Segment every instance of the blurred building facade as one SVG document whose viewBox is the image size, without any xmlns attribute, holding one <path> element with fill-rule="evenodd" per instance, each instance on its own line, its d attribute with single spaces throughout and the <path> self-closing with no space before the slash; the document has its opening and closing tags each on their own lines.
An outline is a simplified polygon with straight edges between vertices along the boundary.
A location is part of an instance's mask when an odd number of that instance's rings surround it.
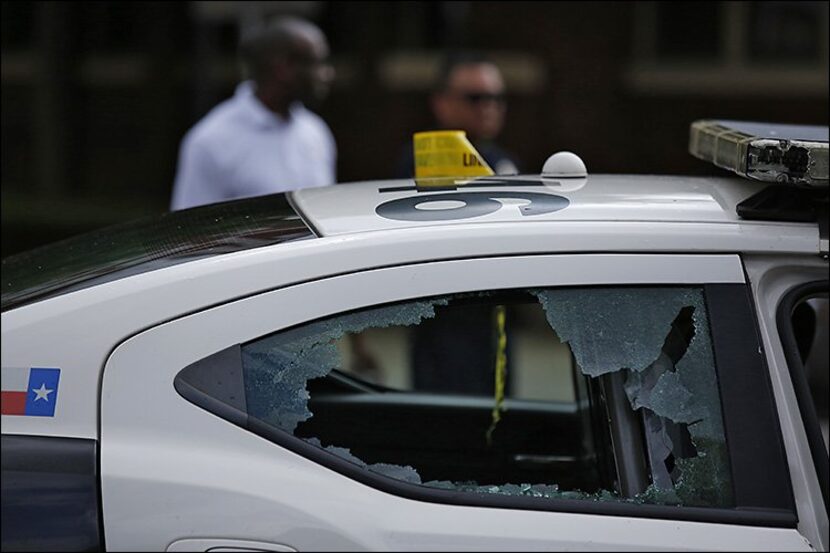
<svg viewBox="0 0 830 553">
<path fill-rule="evenodd" d="M 547 156 L 558 150 L 571 150 L 583 157 L 590 172 L 716 174 L 715 170 L 685 153 L 690 121 L 708 117 L 827 125 L 828 113 L 828 2 L 229 2 L 2 2 L 2 256 L 91 229 L 167 210 L 180 140 L 187 129 L 219 101 L 231 95 L 239 77 L 234 51 L 241 25 L 275 14 L 296 14 L 315 21 L 328 34 L 338 78 L 329 98 L 318 110 L 333 130 L 339 147 L 338 179 L 342 182 L 391 176 L 399 152 L 412 133 L 431 126 L 427 97 L 440 55 L 451 47 L 484 50 L 501 66 L 508 86 L 508 119 L 500 143 L 518 155 L 526 172 L 538 172 Z"/>
</svg>

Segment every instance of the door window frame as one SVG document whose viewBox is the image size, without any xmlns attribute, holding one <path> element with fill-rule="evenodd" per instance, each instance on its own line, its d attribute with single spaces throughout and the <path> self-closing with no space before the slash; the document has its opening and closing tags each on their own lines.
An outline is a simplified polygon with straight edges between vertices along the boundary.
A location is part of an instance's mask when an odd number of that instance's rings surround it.
<svg viewBox="0 0 830 553">
<path fill-rule="evenodd" d="M 732 509 L 593 502 L 581 500 L 551 499 L 465 494 L 426 488 L 372 473 L 289 434 L 250 418 L 244 412 L 225 412 L 222 418 L 348 477 L 389 493 L 416 500 L 447 504 L 708 522 L 776 527 L 796 527 L 797 520 L 788 470 L 765 358 L 759 354 L 758 328 L 751 302 L 751 295 L 736 256 L 652 255 L 561 255 L 476 259 L 394 267 L 331 278 L 304 284 L 323 284 L 341 278 L 360 278 L 366 275 L 403 271 L 411 277 L 432 273 L 435 279 L 396 301 L 406 301 L 431 295 L 494 289 L 601 285 L 610 287 L 664 285 L 703 286 L 713 337 L 713 348 L 717 366 L 738 367 L 729 374 L 719 374 L 726 435 L 730 454 L 737 507 Z M 366 286 L 367 294 L 376 300 L 349 300 L 351 309 L 333 308 L 327 312 L 236 340 L 222 351 L 233 359 L 240 344 L 268 334 L 352 310 L 358 310 L 390 302 L 392 291 Z M 188 400 L 218 415 L 221 411 L 215 400 L 194 387 L 182 386 L 177 378 L 176 390 Z M 478 263 L 510 264 L 512 275 L 497 277 L 499 271 L 471 271 L 466 269 Z M 525 270 L 539 261 L 566 269 L 541 275 Z M 608 262 L 622 262 L 629 272 L 625 275 L 605 271 Z M 772 486 L 767 470 L 763 480 L 759 480 L 757 471 L 748 470 L 751 466 L 773 466 Z M 466 279 L 454 278 L 451 287 L 437 275 L 446 271 Z M 746 400 L 735 403 L 735 397 L 746 394 L 748 383 L 752 384 Z M 701 269 L 700 261 L 705 258 L 712 262 Z M 389 282 L 413 282 L 413 279 L 395 279 Z M 281 294 L 289 290 L 278 290 L 267 294 Z M 753 495 L 751 489 L 763 488 Z M 761 442 L 760 450 L 752 445 Z"/>
<path fill-rule="evenodd" d="M 792 312 L 802 300 L 819 293 L 827 293 L 830 288 L 830 281 L 824 280 L 803 283 L 792 288 L 783 295 L 776 311 L 776 324 L 793 387 L 802 421 L 804 425 L 811 456 L 820 487 L 825 509 L 828 513 L 828 486 L 830 463 L 822 434 L 818 417 L 814 405 L 804 365 L 798 347 L 792 323 Z"/>
</svg>

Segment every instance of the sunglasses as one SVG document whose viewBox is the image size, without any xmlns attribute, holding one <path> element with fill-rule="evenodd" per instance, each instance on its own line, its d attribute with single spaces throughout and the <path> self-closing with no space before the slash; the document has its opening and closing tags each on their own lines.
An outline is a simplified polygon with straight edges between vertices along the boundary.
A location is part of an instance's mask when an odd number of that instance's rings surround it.
<svg viewBox="0 0 830 553">
<path fill-rule="evenodd" d="M 505 95 L 501 93 L 467 92 L 469 93 L 459 93 L 457 96 L 470 104 L 476 105 L 487 102 L 492 102 L 502 104 L 506 101 Z"/>
</svg>

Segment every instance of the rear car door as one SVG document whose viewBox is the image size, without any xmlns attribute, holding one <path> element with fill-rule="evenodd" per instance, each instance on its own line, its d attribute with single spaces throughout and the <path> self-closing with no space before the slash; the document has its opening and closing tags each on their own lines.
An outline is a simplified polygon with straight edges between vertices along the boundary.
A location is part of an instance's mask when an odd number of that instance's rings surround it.
<svg viewBox="0 0 830 553">
<path fill-rule="evenodd" d="M 792 490 L 772 393 L 740 260 L 734 255 L 605 255 L 497 257 L 402 265 L 305 282 L 197 312 L 144 331 L 116 347 L 105 366 L 101 404 L 101 470 L 105 539 L 109 549 L 375 549 L 718 549 L 810 550 L 798 531 Z"/>
</svg>

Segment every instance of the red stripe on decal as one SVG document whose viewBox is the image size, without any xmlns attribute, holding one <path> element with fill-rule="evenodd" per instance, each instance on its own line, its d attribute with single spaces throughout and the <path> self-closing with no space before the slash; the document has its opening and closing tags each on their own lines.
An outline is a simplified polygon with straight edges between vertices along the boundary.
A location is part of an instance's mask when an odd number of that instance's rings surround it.
<svg viewBox="0 0 830 553">
<path fill-rule="evenodd" d="M 27 391 L 17 392 L 11 392 L 3 391 L 0 403 L 2 415 L 25 415 L 25 408 L 27 395 Z"/>
</svg>

